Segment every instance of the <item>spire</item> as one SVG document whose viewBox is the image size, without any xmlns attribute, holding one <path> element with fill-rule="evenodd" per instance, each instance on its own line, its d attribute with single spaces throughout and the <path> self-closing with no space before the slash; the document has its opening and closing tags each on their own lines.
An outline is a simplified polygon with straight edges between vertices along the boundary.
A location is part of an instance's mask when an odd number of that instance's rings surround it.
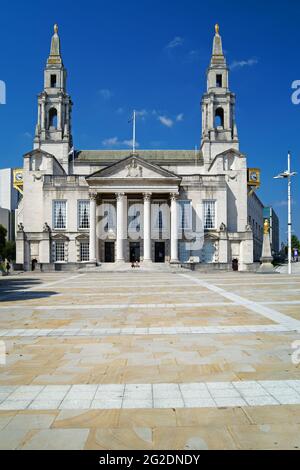
<svg viewBox="0 0 300 470">
<path fill-rule="evenodd" d="M 62 64 L 62 60 L 60 52 L 60 40 L 58 34 L 58 26 L 56 23 L 54 26 L 54 33 L 51 40 L 51 44 L 50 53 L 49 57 L 47 61 L 47 65 L 60 64 Z"/>
<path fill-rule="evenodd" d="M 201 104 L 202 108 L 202 136 L 201 147 L 203 155 L 205 161 L 210 162 L 218 154 L 222 152 L 226 149 L 232 149 L 239 150 L 239 143 L 236 123 L 235 118 L 235 95 L 229 90 L 229 70 L 223 53 L 222 44 L 222 40 L 219 31 L 219 25 L 216 23 L 213 43 L 212 56 L 207 72 L 207 92 L 203 96 Z"/>
<path fill-rule="evenodd" d="M 211 66 L 214 65 L 224 64 L 226 63 L 222 48 L 222 41 L 221 37 L 219 33 L 219 26 L 217 23 L 215 26 L 215 34 L 213 42 L 213 49 L 211 61 Z"/>
</svg>

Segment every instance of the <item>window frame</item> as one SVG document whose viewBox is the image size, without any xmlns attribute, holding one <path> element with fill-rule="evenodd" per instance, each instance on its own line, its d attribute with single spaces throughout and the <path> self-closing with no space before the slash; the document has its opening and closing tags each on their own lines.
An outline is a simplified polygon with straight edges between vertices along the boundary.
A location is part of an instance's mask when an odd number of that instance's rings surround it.
<svg viewBox="0 0 300 470">
<path fill-rule="evenodd" d="M 90 258 L 89 255 L 89 244 L 90 246 L 89 240 L 83 240 L 79 242 L 79 261 L 85 263 L 83 262 L 88 262 Z M 82 259 L 82 245 L 87 245 L 87 259 Z"/>
<path fill-rule="evenodd" d="M 53 88 L 57 88 L 57 78 L 58 78 L 56 73 L 51 73 L 50 76 L 50 87 Z M 54 80 L 53 79 L 54 77 Z M 54 82 L 54 85 L 53 83 Z"/>
<path fill-rule="evenodd" d="M 216 73 L 216 88 L 223 88 L 223 74 Z"/>
<path fill-rule="evenodd" d="M 88 231 L 90 228 L 90 200 L 88 199 L 81 199 L 77 200 L 77 229 L 81 231 Z M 88 208 L 88 227 L 80 227 L 80 208 L 79 210 L 80 205 L 82 202 L 89 203 L 87 204 Z"/>
<path fill-rule="evenodd" d="M 67 218 L 68 211 L 68 207 L 67 200 L 65 199 L 53 199 L 52 202 L 52 220 L 53 230 L 64 231 L 68 230 L 67 229 L 68 223 L 68 216 Z M 62 202 L 65 203 L 65 227 L 60 227 L 62 228 L 56 227 L 55 207 L 55 204 L 58 202 Z"/>
<path fill-rule="evenodd" d="M 65 243 L 67 243 L 63 240 L 54 240 L 54 263 L 65 263 L 66 261 L 66 247 Z M 57 257 L 57 245 L 59 245 L 63 246 L 63 260 L 58 260 Z"/>
<path fill-rule="evenodd" d="M 217 203 L 216 199 L 205 199 L 202 201 L 203 209 L 203 229 L 206 230 L 216 230 L 217 224 Z M 205 207 L 205 203 L 209 203 L 207 202 L 213 203 L 214 207 L 214 226 L 212 227 L 206 227 Z"/>
<path fill-rule="evenodd" d="M 116 234 L 117 228 L 117 212 L 116 203 L 114 199 L 106 199 L 102 201 L 103 218 L 105 216 L 106 208 L 108 207 L 112 207 L 113 209 L 113 214 L 110 214 L 108 209 L 107 218 L 107 229 L 106 226 L 103 226 L 103 232 L 107 234 L 111 231 L 115 232 Z M 112 225 L 110 227 L 109 222 L 112 221 Z"/>
<path fill-rule="evenodd" d="M 183 212 L 179 212 L 180 218 L 180 222 L 179 229 L 182 230 L 188 230 L 186 231 L 192 230 L 193 223 L 192 218 L 192 200 L 190 199 L 181 199 L 183 200 L 178 200 L 178 203 L 181 208 L 179 209 Z M 186 212 L 184 209 L 182 209 L 183 206 L 188 206 L 188 217 L 189 225 L 187 226 L 181 223 L 185 220 L 185 216 L 184 216 Z M 182 220 L 182 216 L 183 214 L 183 218 Z"/>
</svg>

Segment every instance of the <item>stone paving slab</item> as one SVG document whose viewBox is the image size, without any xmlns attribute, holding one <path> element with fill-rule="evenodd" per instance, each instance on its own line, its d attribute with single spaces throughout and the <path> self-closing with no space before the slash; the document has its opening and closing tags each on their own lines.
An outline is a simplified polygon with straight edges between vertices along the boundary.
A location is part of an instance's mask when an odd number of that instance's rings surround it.
<svg viewBox="0 0 300 470">
<path fill-rule="evenodd" d="M 250 273 L 195 273 L 137 272 L 129 271 L 125 273 L 27 273 L 0 279 L 0 341 L 4 341 L 7 350 L 5 366 L 0 366 L 0 447 L 16 449 L 60 448 L 97 449 L 204 449 L 299 448 L 300 409 L 299 368 L 292 362 L 293 344 L 299 337 L 300 277 L 283 275 L 258 275 Z"/>
<path fill-rule="evenodd" d="M 160 408 L 196 408 L 219 407 L 239 407 L 292 404 L 300 405 L 300 380 L 291 380 L 279 381 L 251 381 L 235 382 L 181 383 L 131 384 L 89 384 L 85 386 L 78 384 L 70 386 L 19 386 L 5 398 L 1 399 L 0 410 L 6 410 L 45 409 L 45 403 L 53 404 L 50 409 L 106 409 L 141 408 L 145 409 Z"/>
<path fill-rule="evenodd" d="M 286 326 L 273 324 L 269 325 L 215 326 L 196 326 L 184 327 L 186 326 L 138 328 L 109 328 L 79 329 L 66 328 L 42 329 L 21 329 L 0 330 L 0 337 L 21 337 L 28 336 L 32 337 L 59 336 L 89 336 L 96 337 L 122 335 L 177 335 L 182 334 L 186 335 L 195 334 L 230 334 L 243 333 L 247 334 L 251 332 L 269 332 L 274 333 L 278 332 L 299 331 L 300 329 L 293 329 Z"/>
</svg>

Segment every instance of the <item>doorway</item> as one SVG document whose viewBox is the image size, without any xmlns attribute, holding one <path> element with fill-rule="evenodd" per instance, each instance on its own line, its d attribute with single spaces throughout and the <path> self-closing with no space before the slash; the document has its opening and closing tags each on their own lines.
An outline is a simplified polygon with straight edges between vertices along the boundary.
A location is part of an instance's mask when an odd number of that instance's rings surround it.
<svg viewBox="0 0 300 470">
<path fill-rule="evenodd" d="M 163 242 L 155 242 L 155 262 L 158 263 L 164 263 L 165 261 L 165 243 Z"/>
<path fill-rule="evenodd" d="M 107 241 L 109 242 L 105 242 L 105 262 L 115 262 L 115 242 L 111 241 Z"/>
<path fill-rule="evenodd" d="M 136 261 L 140 262 L 140 243 L 138 242 L 130 242 L 130 262 L 136 262 Z"/>
</svg>

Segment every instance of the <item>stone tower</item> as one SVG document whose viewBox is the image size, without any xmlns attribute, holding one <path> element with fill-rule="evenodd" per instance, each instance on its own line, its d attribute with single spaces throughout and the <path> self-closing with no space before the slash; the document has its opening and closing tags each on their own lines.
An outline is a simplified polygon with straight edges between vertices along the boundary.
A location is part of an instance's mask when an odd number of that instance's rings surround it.
<svg viewBox="0 0 300 470">
<path fill-rule="evenodd" d="M 60 40 L 58 34 L 58 27 L 55 23 L 54 32 L 51 42 L 50 54 L 48 58 L 44 72 L 44 90 L 38 96 L 38 121 L 36 127 L 34 142 L 34 149 L 39 148 L 55 156 L 68 174 L 69 170 L 68 165 L 70 151 L 72 147 L 71 118 L 72 101 L 66 90 L 66 81 L 67 73 L 62 61 L 60 49 Z"/>
<path fill-rule="evenodd" d="M 203 96 L 201 104 L 202 108 L 202 130 L 201 147 L 205 163 L 211 162 L 216 155 L 226 150 L 231 149 L 239 150 L 239 144 L 235 119 L 235 94 L 230 92 L 229 87 L 229 70 L 223 53 L 221 37 L 219 33 L 219 26 L 216 24 L 211 61 L 207 71 L 207 91 Z"/>
</svg>

